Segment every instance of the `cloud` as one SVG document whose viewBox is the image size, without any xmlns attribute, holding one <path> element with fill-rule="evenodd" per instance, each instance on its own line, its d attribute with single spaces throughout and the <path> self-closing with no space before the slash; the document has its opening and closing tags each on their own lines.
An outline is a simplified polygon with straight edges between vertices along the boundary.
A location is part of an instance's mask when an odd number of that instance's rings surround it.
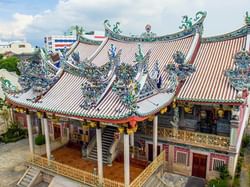
<svg viewBox="0 0 250 187">
<path fill-rule="evenodd" d="M 28 26 L 32 24 L 33 20 L 33 16 L 32 15 L 28 15 L 17 13 L 16 12 L 13 16 L 12 20 L 7 22 L 8 21 L 0 21 L 0 38 L 9 39 L 18 39 L 25 38 L 25 33 Z"/>
<path fill-rule="evenodd" d="M 235 23 L 242 24 L 243 20 L 242 15 L 244 15 L 245 7 L 249 7 L 249 0 L 241 0 L 241 4 L 236 0 L 230 0 L 230 2 L 225 0 L 217 1 L 219 0 L 157 0 L 123 0 L 119 1 L 115 0 L 91 0 L 87 1 L 77 0 L 59 0 L 56 6 L 44 11 L 31 16 L 29 15 L 14 14 L 13 19 L 10 23 L 4 22 L 0 22 L 0 37 L 21 37 L 25 36 L 31 41 L 36 44 L 42 44 L 44 35 L 61 34 L 73 25 L 81 25 L 87 30 L 103 30 L 103 21 L 108 18 L 112 22 L 121 21 L 121 28 L 125 34 L 131 33 L 134 34 L 141 34 L 144 30 L 144 26 L 148 23 L 152 25 L 152 31 L 157 33 L 159 35 L 178 31 L 182 15 L 194 16 L 197 11 L 204 10 L 208 12 L 208 16 L 205 27 L 205 31 L 209 30 L 209 33 L 228 32 L 231 28 L 235 29 Z M 5 29 L 1 29 L 5 24 L 7 25 Z M 232 12 L 234 12 L 234 16 L 232 16 Z"/>
</svg>

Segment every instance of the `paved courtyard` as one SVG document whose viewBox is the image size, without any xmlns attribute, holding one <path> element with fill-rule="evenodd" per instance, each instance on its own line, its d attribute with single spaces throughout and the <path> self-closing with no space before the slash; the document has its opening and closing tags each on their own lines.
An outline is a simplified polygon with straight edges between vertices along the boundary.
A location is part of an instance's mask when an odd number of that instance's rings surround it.
<svg viewBox="0 0 250 187">
<path fill-rule="evenodd" d="M 15 143 L 4 144 L 0 144 L 0 187 L 10 187 L 15 186 L 17 181 L 18 181 L 25 171 L 26 168 L 24 164 L 27 159 L 29 155 L 29 150 L 28 141 L 29 140 L 25 139 L 19 141 Z"/>
</svg>

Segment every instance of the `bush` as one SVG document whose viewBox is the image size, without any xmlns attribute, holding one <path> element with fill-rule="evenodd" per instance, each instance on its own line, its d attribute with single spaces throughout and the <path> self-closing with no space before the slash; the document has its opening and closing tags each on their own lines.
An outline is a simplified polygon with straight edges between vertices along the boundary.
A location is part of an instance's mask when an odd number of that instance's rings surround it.
<svg viewBox="0 0 250 187">
<path fill-rule="evenodd" d="M 27 136 L 27 129 L 25 129 L 19 128 L 17 123 L 12 123 L 10 127 L 11 128 L 8 128 L 7 132 L 2 135 L 1 140 L 2 141 L 5 143 L 15 142 L 24 138 Z"/>
<path fill-rule="evenodd" d="M 19 61 L 19 59 L 17 57 L 13 56 L 14 57 L 9 57 L 5 59 L 0 59 L 0 69 L 5 69 L 10 72 L 16 72 L 19 76 L 20 74 L 20 73 L 17 67 L 17 65 Z"/>
<path fill-rule="evenodd" d="M 250 141 L 250 135 L 245 134 L 242 139 L 242 148 L 245 148 L 249 145 Z"/>
<path fill-rule="evenodd" d="M 218 170 L 220 173 L 220 179 L 228 179 L 230 177 L 228 169 L 224 164 L 223 166 L 219 167 Z"/>
<path fill-rule="evenodd" d="M 45 144 L 45 136 L 43 135 L 38 135 L 35 139 L 35 144 L 37 145 L 41 145 Z"/>
<path fill-rule="evenodd" d="M 229 185 L 228 179 L 213 179 L 208 182 L 208 187 L 228 187 Z"/>
</svg>

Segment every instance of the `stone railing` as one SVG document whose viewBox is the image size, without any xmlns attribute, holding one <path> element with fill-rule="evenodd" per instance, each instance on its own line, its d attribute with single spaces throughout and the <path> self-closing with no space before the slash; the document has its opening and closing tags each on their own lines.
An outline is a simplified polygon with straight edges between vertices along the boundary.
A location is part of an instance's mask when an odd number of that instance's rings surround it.
<svg viewBox="0 0 250 187">
<path fill-rule="evenodd" d="M 216 148 L 226 150 L 230 149 L 229 148 L 230 142 L 230 138 L 228 137 L 220 136 L 211 134 L 195 132 L 191 131 L 181 130 L 174 130 L 174 128 L 170 128 L 158 127 L 158 137 L 161 139 L 186 144 L 190 144 L 196 146 L 206 147 L 211 148 Z M 150 127 L 146 127 L 144 133 L 148 136 L 152 136 L 152 128 Z"/>
<path fill-rule="evenodd" d="M 47 158 L 42 157 L 38 155 L 32 155 L 30 160 L 29 161 L 31 164 L 50 171 L 59 175 L 61 175 L 69 178 L 79 182 L 85 184 L 92 186 L 98 186 L 98 176 L 88 172 L 78 169 L 72 167 L 52 160 L 48 161 Z M 124 187 L 124 184 L 119 182 L 104 178 L 103 181 L 103 186 L 108 187 Z"/>
<path fill-rule="evenodd" d="M 164 165 L 165 161 L 165 151 L 162 151 L 158 157 L 151 162 L 151 164 L 147 166 L 145 170 L 133 181 L 132 182 L 130 185 L 130 187 L 140 187 L 144 185 L 147 181 L 154 173 L 159 167 Z"/>
</svg>

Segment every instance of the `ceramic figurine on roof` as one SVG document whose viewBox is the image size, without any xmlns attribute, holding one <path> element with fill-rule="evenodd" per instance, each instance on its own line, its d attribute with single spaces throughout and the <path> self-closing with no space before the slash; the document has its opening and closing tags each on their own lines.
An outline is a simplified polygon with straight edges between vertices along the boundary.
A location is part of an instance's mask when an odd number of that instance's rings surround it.
<svg viewBox="0 0 250 187">
<path fill-rule="evenodd" d="M 145 27 L 146 32 L 142 33 L 141 36 L 142 38 L 146 38 L 146 39 L 150 40 L 150 38 L 152 38 L 156 37 L 156 33 L 153 33 L 151 30 L 151 25 L 147 24 Z"/>
<path fill-rule="evenodd" d="M 49 74 L 48 70 L 42 61 L 40 50 L 39 50 L 34 53 L 34 54 L 30 60 L 30 62 L 26 61 L 23 61 L 18 64 L 19 71 L 21 72 L 21 75 L 18 80 L 22 88 L 23 92 L 27 92 L 28 90 L 32 89 L 33 93 L 34 93 L 34 97 L 42 95 L 44 93 L 57 81 L 58 77 L 57 77 L 53 75 Z"/>
<path fill-rule="evenodd" d="M 2 77 L 0 77 L 0 79 L 2 86 L 2 90 L 6 93 L 11 94 L 15 94 L 19 92 L 16 86 L 15 86 L 8 80 Z"/>
<path fill-rule="evenodd" d="M 190 18 L 186 15 L 181 18 L 183 18 L 181 22 L 183 24 L 178 28 L 186 30 L 192 28 L 194 24 L 195 24 L 202 20 L 206 15 L 206 12 L 198 11 L 200 12 L 197 12 L 194 19 Z M 194 23 L 193 22 L 194 20 Z"/>
<path fill-rule="evenodd" d="M 183 81 L 184 80 L 194 72 L 195 72 L 195 68 L 194 66 L 190 64 L 184 63 L 185 61 L 185 56 L 181 51 L 177 51 L 177 52 L 173 54 L 173 58 L 176 64 L 168 64 L 166 67 L 166 71 L 173 77 L 177 77 L 179 81 Z"/>
<path fill-rule="evenodd" d="M 250 25 L 250 16 L 248 12 L 247 10 L 245 18 L 245 23 L 248 25 Z"/>
<path fill-rule="evenodd" d="M 234 59 L 235 69 L 231 69 L 226 71 L 225 74 L 229 79 L 230 84 L 237 90 L 239 90 L 250 89 L 250 54 L 248 51 L 244 50 L 240 51 L 241 52 L 236 53 Z"/>
</svg>

